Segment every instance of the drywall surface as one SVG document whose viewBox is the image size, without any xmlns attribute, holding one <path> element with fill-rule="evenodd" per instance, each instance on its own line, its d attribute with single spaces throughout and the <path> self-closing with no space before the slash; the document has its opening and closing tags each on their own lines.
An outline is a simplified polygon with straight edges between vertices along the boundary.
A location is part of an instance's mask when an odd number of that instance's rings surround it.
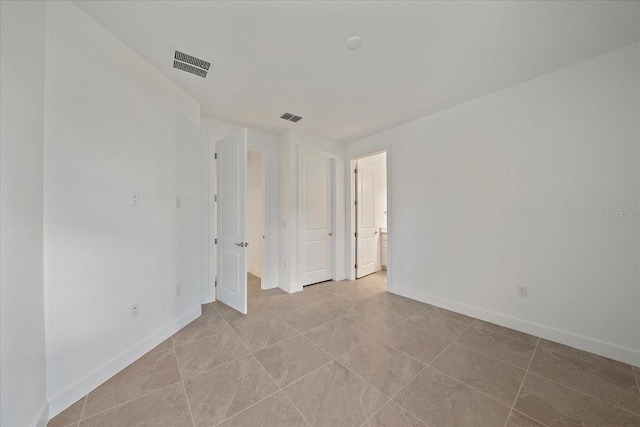
<svg viewBox="0 0 640 427">
<path fill-rule="evenodd" d="M 389 205 L 390 291 L 639 365 L 640 361 L 640 230 L 638 214 L 640 191 L 639 149 L 640 145 L 640 45 L 636 44 L 349 144 L 346 149 L 348 158 L 390 147 Z M 527 286 L 528 298 L 517 297 L 516 286 Z"/>
<path fill-rule="evenodd" d="M 45 87 L 44 224 L 45 317 L 47 343 L 47 383 L 52 416 L 94 388 L 200 314 L 200 158 L 199 105 L 129 48 L 69 2 L 47 2 Z M 132 304 L 139 304 L 139 316 L 132 318 Z M 131 192 L 138 193 L 138 206 L 132 206 Z"/>
<path fill-rule="evenodd" d="M 271 289 L 279 286 L 279 246 L 280 232 L 279 228 L 280 206 L 280 196 L 279 135 L 250 128 L 247 131 L 248 149 L 262 152 L 264 156 L 265 174 L 265 215 L 264 264 L 262 270 L 261 285 L 262 289 Z M 214 153 L 217 141 L 242 128 L 242 126 L 231 124 L 210 118 L 202 117 L 201 122 L 202 131 L 208 135 L 209 145 L 209 151 Z M 201 192 L 203 198 L 215 193 L 216 163 L 210 155 L 208 164 L 202 164 L 209 169 L 209 190 Z M 206 215 L 215 217 L 215 212 L 211 212 L 212 207 L 208 197 L 202 205 L 207 205 Z M 208 255 L 212 257 L 215 271 L 215 246 Z M 202 239 L 209 240 L 209 236 L 203 233 Z M 215 224 L 211 232 L 215 234 Z"/>
<path fill-rule="evenodd" d="M 0 294 L 0 401 L 0 426 L 43 426 L 47 420 L 45 334 L 44 315 L 43 238 L 43 139 L 44 105 L 45 9 L 44 1 L 0 2 L 0 68 L 0 133 L 1 137 L 0 260 L 1 283 Z"/>
<path fill-rule="evenodd" d="M 258 277 L 262 276 L 264 250 L 264 208 L 265 204 L 264 191 L 264 153 L 250 149 L 247 154 L 247 209 L 248 233 L 247 240 L 250 244 L 248 248 L 248 271 L 252 274 Z"/>
</svg>

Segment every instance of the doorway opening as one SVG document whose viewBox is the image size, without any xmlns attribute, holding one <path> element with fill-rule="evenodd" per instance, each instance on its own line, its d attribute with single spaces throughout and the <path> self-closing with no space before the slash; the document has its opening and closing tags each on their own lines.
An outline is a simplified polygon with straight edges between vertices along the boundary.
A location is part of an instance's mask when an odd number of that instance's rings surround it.
<svg viewBox="0 0 640 427">
<path fill-rule="evenodd" d="M 266 202 L 265 187 L 265 154 L 263 151 L 249 148 L 247 152 L 247 269 L 248 298 L 251 303 L 252 295 L 261 290 L 261 286 L 264 268 L 265 250 L 264 246 L 265 234 L 265 206 Z"/>
<path fill-rule="evenodd" d="M 381 152 L 352 160 L 353 179 L 352 192 L 352 246 L 352 268 L 352 279 L 367 279 L 363 281 L 383 282 L 386 288 L 388 261 L 388 239 L 387 216 L 388 209 L 387 182 L 387 152 Z"/>
</svg>

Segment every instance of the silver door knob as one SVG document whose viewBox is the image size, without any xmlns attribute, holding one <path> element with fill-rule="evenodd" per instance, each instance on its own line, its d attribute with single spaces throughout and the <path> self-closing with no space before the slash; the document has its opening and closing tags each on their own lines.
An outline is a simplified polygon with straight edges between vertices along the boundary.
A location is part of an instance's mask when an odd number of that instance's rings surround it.
<svg viewBox="0 0 640 427">
<path fill-rule="evenodd" d="M 332 236 L 334 234 L 332 233 L 328 233 L 328 236 Z"/>
</svg>

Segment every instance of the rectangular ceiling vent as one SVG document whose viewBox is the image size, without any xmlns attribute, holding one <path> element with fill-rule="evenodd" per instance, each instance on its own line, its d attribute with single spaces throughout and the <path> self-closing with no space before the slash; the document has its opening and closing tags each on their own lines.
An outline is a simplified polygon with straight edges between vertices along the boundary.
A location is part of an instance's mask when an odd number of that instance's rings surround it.
<svg viewBox="0 0 640 427">
<path fill-rule="evenodd" d="M 210 67 L 211 63 L 174 49 L 173 62 L 173 68 L 181 70 L 198 76 L 204 78 L 206 77 Z"/>
<path fill-rule="evenodd" d="M 288 120 L 288 121 L 297 122 L 301 120 L 302 118 L 303 117 L 299 116 L 289 113 L 285 113 L 280 116 L 281 119 Z"/>
</svg>

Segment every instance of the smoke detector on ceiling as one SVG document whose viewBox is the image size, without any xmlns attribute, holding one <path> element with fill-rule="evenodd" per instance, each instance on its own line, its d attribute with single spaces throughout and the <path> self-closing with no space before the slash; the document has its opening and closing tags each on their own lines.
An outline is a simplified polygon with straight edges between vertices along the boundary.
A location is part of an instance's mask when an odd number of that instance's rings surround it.
<svg viewBox="0 0 640 427">
<path fill-rule="evenodd" d="M 207 76 L 211 63 L 173 48 L 172 49 L 172 62 L 173 68 L 190 73 L 203 78 Z"/>
<path fill-rule="evenodd" d="M 293 122 L 297 122 L 301 120 L 303 118 L 300 116 L 298 116 L 288 112 L 281 115 L 280 118 Z"/>
</svg>

